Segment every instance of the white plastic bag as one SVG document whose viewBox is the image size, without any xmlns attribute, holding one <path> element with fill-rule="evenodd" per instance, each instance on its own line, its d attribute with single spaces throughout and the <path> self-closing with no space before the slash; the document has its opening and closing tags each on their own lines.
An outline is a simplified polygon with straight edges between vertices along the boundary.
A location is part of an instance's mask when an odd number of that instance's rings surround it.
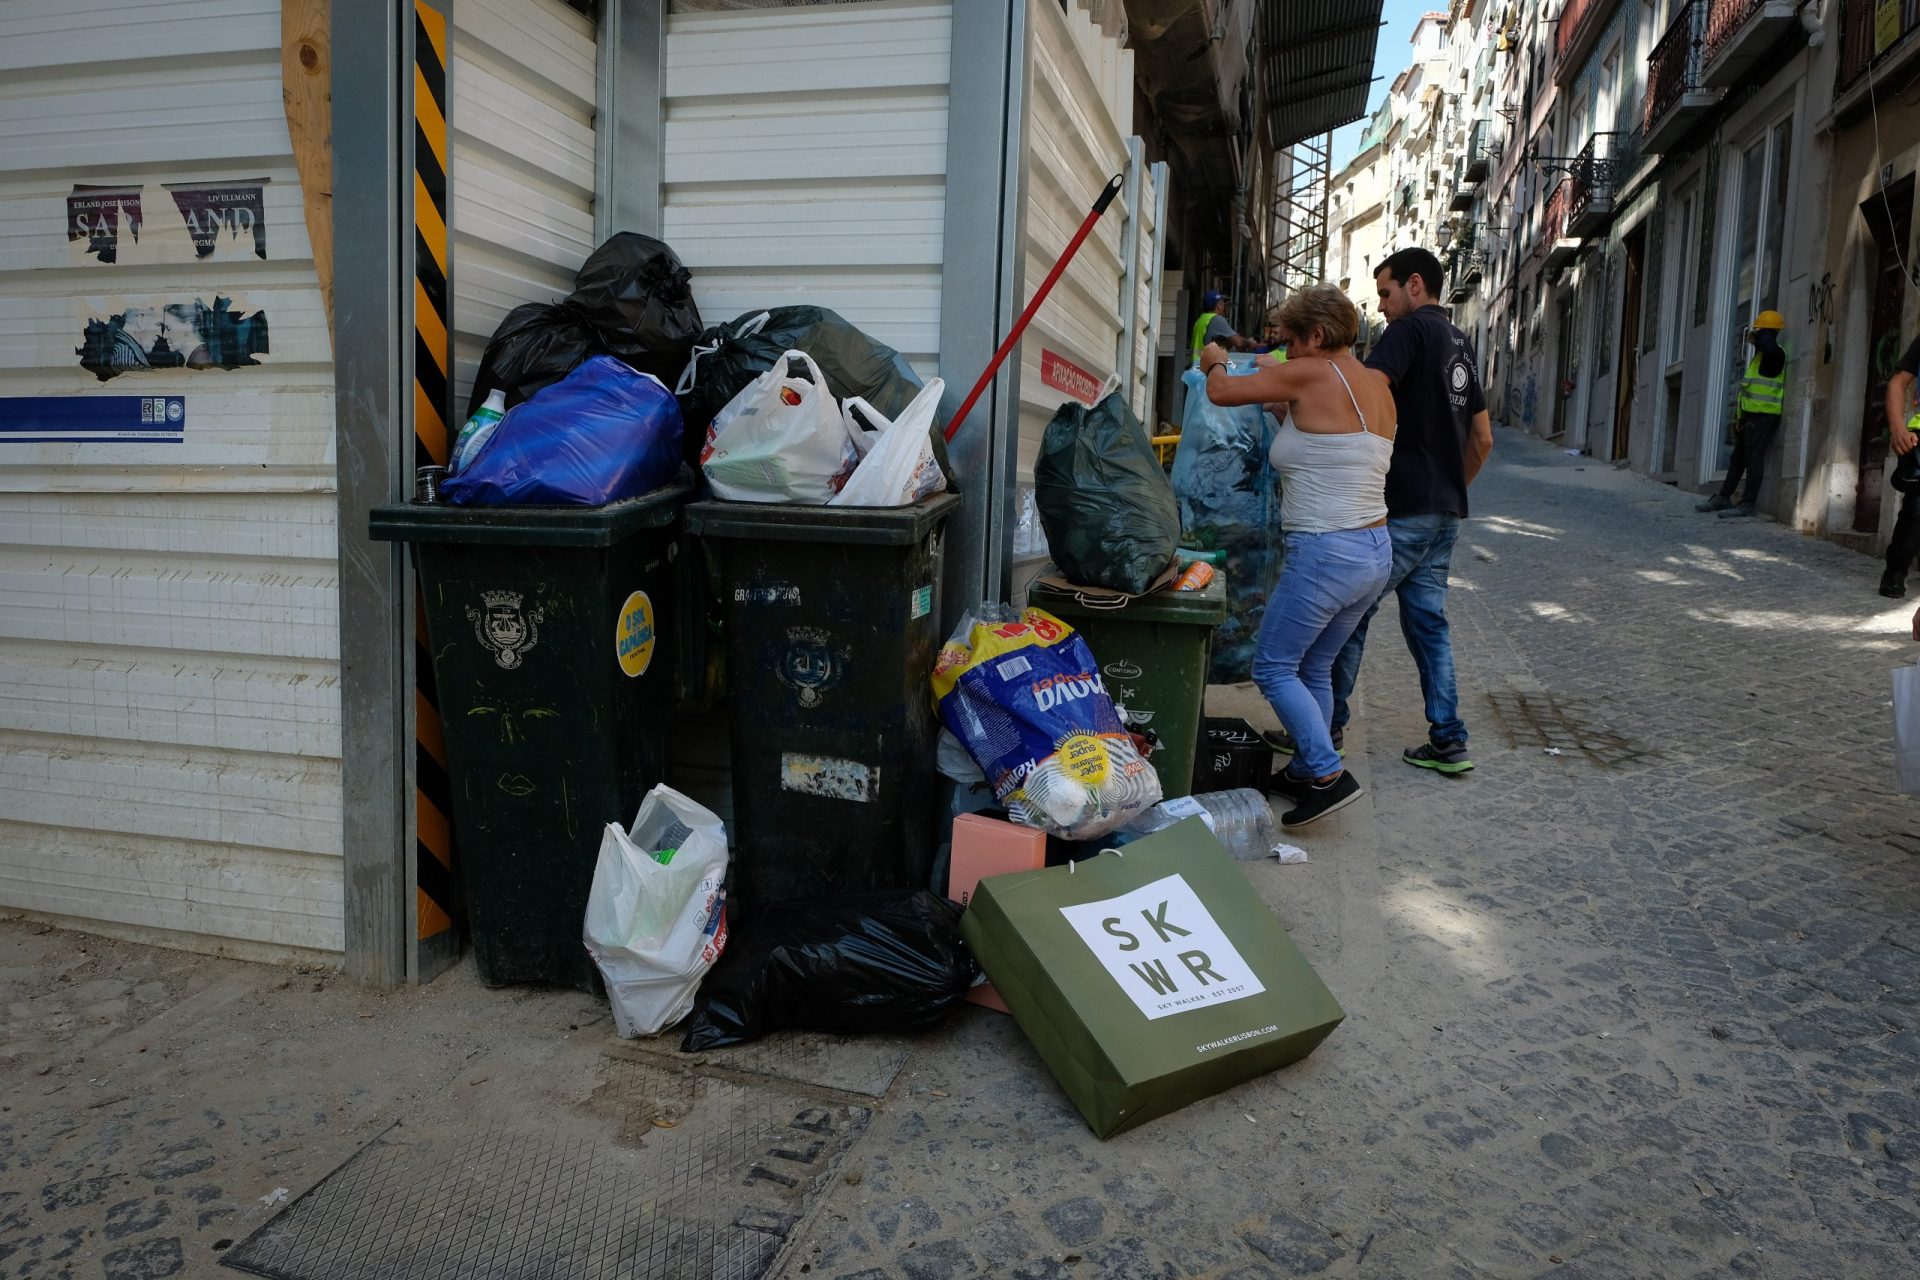
<svg viewBox="0 0 1920 1280">
<path fill-rule="evenodd" d="M 1920 795 L 1920 665 L 1900 665 L 1892 670 L 1895 741 L 1895 769 L 1897 786 L 1902 793 Z"/>
<path fill-rule="evenodd" d="M 933 453 L 930 434 L 944 387 L 943 379 L 933 378 L 891 423 L 861 397 L 848 398 L 842 411 L 862 459 L 840 493 L 828 504 L 838 506 L 905 506 L 944 490 L 947 484 Z M 855 414 L 856 407 L 865 420 L 882 424 L 876 431 L 863 431 Z"/>
<path fill-rule="evenodd" d="M 859 459 L 854 440 L 818 364 L 802 351 L 788 351 L 766 372 L 745 387 L 714 417 L 700 461 L 716 496 L 737 501 L 824 505 L 843 488 Z M 801 361 L 812 381 L 790 375 L 790 361 Z"/>
<path fill-rule="evenodd" d="M 608 988 L 616 1030 L 623 1037 L 653 1035 L 689 1013 L 697 986 L 725 948 L 723 884 L 729 856 L 724 828 L 718 816 L 677 791 L 660 784 L 645 797 L 629 834 L 614 822 L 606 826 L 585 915 L 583 938 Z"/>
</svg>

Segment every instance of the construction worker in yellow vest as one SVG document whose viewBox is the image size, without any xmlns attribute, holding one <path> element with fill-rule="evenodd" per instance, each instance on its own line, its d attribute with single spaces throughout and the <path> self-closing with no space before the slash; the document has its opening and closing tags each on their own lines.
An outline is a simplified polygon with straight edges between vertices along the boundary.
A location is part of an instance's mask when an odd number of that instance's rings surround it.
<svg viewBox="0 0 1920 1280">
<path fill-rule="evenodd" d="M 1210 342 L 1217 342 L 1230 350 L 1246 352 L 1259 350 L 1261 344 L 1239 334 L 1220 312 L 1225 300 L 1224 294 L 1216 290 L 1209 290 L 1203 296 L 1201 314 L 1197 317 L 1191 333 L 1191 353 L 1193 365 L 1198 366 L 1201 350 Z"/>
<path fill-rule="evenodd" d="M 1700 511 L 1719 511 L 1722 518 L 1754 516 L 1764 473 L 1766 455 L 1778 431 L 1785 400 L 1787 355 L 1779 343 L 1785 322 L 1781 313 L 1769 309 L 1758 314 L 1746 335 L 1754 350 L 1739 384 L 1734 446 L 1727 473 L 1719 491 L 1695 507 Z M 1732 501 L 1744 475 L 1746 485 L 1737 505 Z"/>
</svg>

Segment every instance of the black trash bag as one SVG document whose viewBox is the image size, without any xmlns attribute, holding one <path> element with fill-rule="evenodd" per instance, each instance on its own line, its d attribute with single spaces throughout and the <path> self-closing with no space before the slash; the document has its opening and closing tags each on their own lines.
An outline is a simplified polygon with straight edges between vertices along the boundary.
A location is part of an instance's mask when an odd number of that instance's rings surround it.
<svg viewBox="0 0 1920 1280">
<path fill-rule="evenodd" d="M 640 371 L 659 378 L 670 387 L 676 382 L 703 327 L 690 287 L 690 273 L 666 243 L 634 232 L 616 233 L 590 255 L 577 274 L 575 291 L 569 297 L 596 330 L 606 350 Z"/>
<path fill-rule="evenodd" d="M 807 898 L 771 904 L 734 933 L 720 960 L 702 982 L 681 1051 L 698 1052 L 754 1040 L 776 1029 L 799 1028 L 838 1033 L 914 1030 L 933 1026 L 962 1001 L 978 970 L 959 934 L 960 907 L 925 890 Z"/>
<path fill-rule="evenodd" d="M 1158 462 L 1145 430 L 1117 392 L 1090 409 L 1076 402 L 1064 404 L 1045 428 L 1034 468 L 1036 504 L 1055 565 L 1073 583 L 1136 594 L 1145 593 L 1173 561 L 1181 532 L 1178 506 L 1171 484 Z"/>
<path fill-rule="evenodd" d="M 904 355 L 872 338 L 830 309 L 810 305 L 777 307 L 745 314 L 731 322 L 710 328 L 699 337 L 692 359 L 678 387 L 688 440 L 695 454 L 703 446 L 707 430 L 720 410 L 789 350 L 803 350 L 818 363 L 836 400 L 860 397 L 890 419 L 901 413 L 924 387 Z M 933 453 L 951 492 L 959 491 L 949 460 L 941 423 L 937 419 L 930 430 Z"/>
<path fill-rule="evenodd" d="M 510 311 L 488 342 L 473 388 L 466 416 L 470 418 L 493 389 L 504 390 L 509 410 L 535 393 L 560 381 L 590 357 L 608 353 L 582 309 L 569 302 L 524 304 Z"/>
</svg>

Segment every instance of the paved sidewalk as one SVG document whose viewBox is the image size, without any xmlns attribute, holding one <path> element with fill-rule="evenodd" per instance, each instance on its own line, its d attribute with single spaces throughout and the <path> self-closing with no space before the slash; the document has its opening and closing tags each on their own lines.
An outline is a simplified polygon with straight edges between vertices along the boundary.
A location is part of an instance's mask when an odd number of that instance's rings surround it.
<svg viewBox="0 0 1920 1280">
<path fill-rule="evenodd" d="M 1769 523 L 1695 515 L 1691 496 L 1502 431 L 1455 561 L 1454 625 L 1476 772 L 1449 780 L 1398 763 L 1423 731 L 1411 668 L 1388 606 L 1377 621 L 1349 752 L 1368 799 L 1302 836 L 1311 864 L 1249 866 L 1249 877 L 1341 999 L 1349 1018 L 1307 1062 L 1107 1142 L 1093 1139 L 1009 1020 L 974 1008 L 920 1041 L 775 1264 L 782 1277 L 1408 1277 L 1905 1277 L 1920 1272 L 1920 809 L 1890 791 L 1889 666 L 1917 655 L 1902 610 L 1874 595 L 1878 563 Z M 463 972 L 421 990 L 372 997 L 331 978 L 187 956 L 0 923 L 0 1277 L 226 1275 L 212 1260 L 276 1211 L 259 1197 L 308 1188 L 395 1120 L 427 1128 L 580 1114 L 607 1085 L 610 1035 L 602 1012 L 578 994 L 482 990 Z M 1214 689 L 1213 705 L 1271 719 L 1249 689 Z"/>
</svg>

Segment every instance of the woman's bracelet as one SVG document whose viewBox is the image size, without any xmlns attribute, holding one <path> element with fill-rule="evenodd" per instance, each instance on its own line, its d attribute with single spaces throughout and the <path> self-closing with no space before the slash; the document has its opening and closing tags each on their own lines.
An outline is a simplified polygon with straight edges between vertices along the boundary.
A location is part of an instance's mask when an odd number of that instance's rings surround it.
<svg viewBox="0 0 1920 1280">
<path fill-rule="evenodd" d="M 1226 362 L 1216 362 L 1205 369 L 1203 376 L 1209 377 L 1214 370 L 1228 367 Z"/>
</svg>

